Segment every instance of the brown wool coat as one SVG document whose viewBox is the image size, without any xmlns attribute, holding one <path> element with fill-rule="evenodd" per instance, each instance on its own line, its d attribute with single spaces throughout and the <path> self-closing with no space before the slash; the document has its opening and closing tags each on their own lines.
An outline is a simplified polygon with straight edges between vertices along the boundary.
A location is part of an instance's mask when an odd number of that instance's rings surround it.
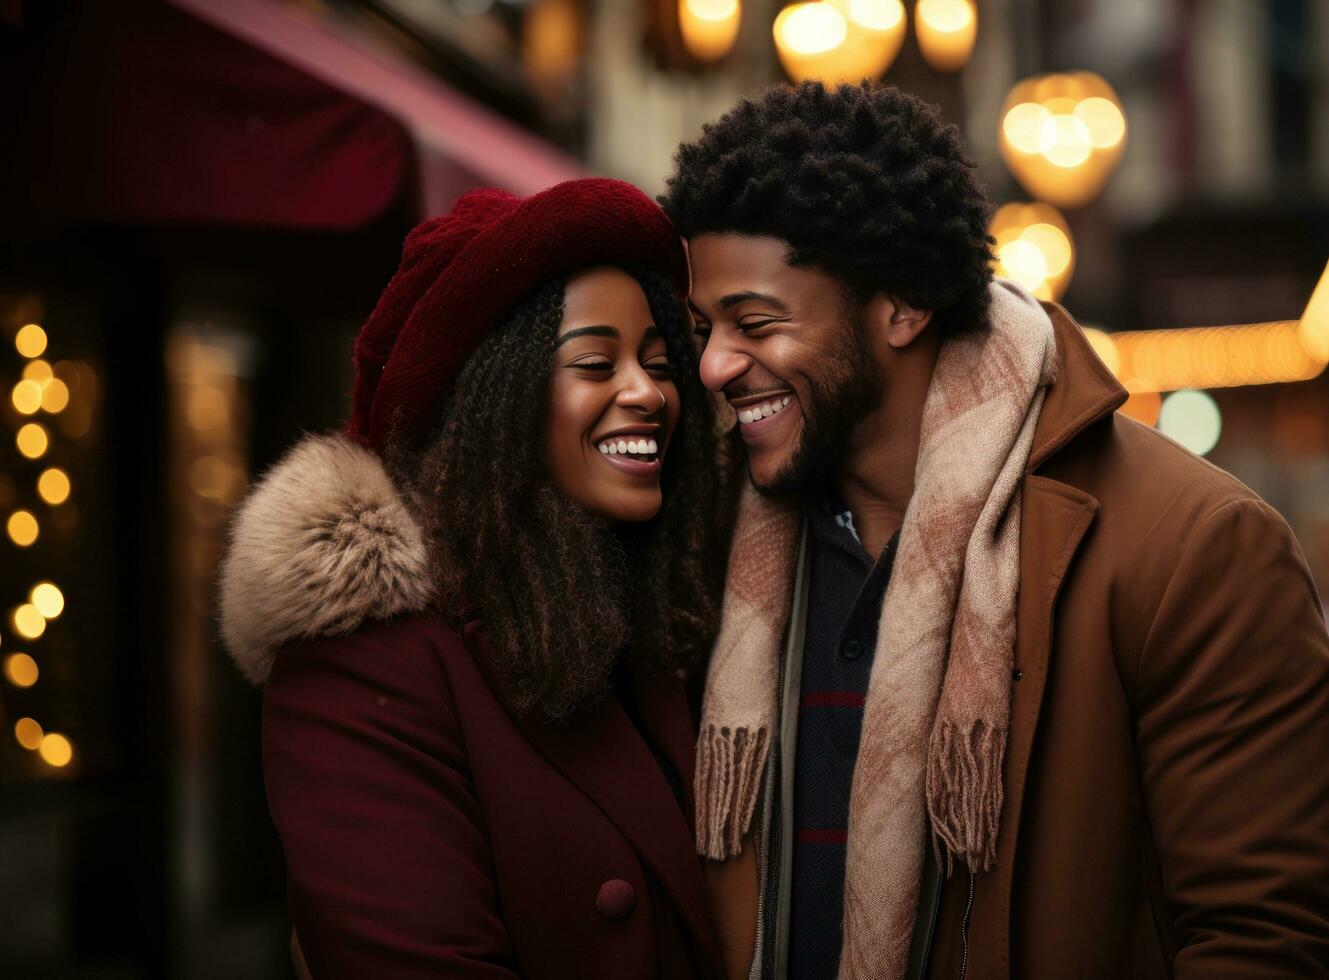
<svg viewBox="0 0 1329 980">
<path fill-rule="evenodd" d="M 1245 486 L 1156 432 L 1114 412 L 1126 397 L 1064 310 L 1048 304 L 1058 340 L 1058 375 L 1043 407 L 1023 488 L 1016 657 L 996 866 L 972 880 L 962 868 L 944 885 L 927 977 L 970 978 L 1233 978 L 1329 976 L 1329 642 L 1318 598 L 1299 547 L 1282 518 Z M 712 874 L 712 903 L 736 936 L 756 915 L 756 883 L 750 874 Z"/>
</svg>

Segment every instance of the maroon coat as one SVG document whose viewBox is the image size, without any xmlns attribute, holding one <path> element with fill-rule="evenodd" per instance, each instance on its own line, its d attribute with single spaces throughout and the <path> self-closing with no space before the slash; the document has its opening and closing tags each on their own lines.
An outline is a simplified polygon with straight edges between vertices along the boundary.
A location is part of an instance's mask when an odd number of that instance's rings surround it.
<svg viewBox="0 0 1329 980">
<path fill-rule="evenodd" d="M 630 678 L 637 722 L 681 774 L 686 799 L 681 807 L 655 758 L 622 706 L 612 697 L 566 726 L 547 723 L 538 710 L 519 718 L 492 684 L 481 624 L 471 620 L 460 635 L 437 615 L 393 609 L 409 588 L 381 589 L 382 601 L 347 607 L 412 566 L 401 554 L 420 543 L 401 510 L 354 508 L 334 521 L 337 533 L 307 537 L 310 530 L 330 526 L 305 502 L 299 489 L 325 486 L 310 475 L 310 456 L 363 464 L 368 454 L 336 439 L 297 450 L 257 489 L 237 519 L 224 576 L 223 625 L 234 656 L 252 677 L 272 663 L 263 712 L 263 763 L 270 808 L 285 849 L 292 918 L 313 977 L 676 978 L 718 976 L 721 971 L 705 887 L 692 842 L 693 726 L 683 686 L 674 679 Z M 315 458 L 312 471 L 347 486 L 343 475 Z M 362 494 L 367 484 L 352 473 L 349 485 Z M 344 576 L 369 574 L 375 581 L 347 582 Z M 318 546 L 334 549 L 330 555 L 309 556 Z"/>
</svg>

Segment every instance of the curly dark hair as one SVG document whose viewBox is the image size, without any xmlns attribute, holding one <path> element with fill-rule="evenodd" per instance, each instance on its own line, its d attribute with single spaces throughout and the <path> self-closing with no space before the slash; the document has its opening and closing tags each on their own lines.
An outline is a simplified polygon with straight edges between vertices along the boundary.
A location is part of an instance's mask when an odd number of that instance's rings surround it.
<svg viewBox="0 0 1329 980">
<path fill-rule="evenodd" d="M 755 99 L 745 100 L 676 152 L 676 170 L 659 202 L 686 238 L 712 231 L 774 236 L 791 244 L 791 264 L 810 266 L 840 281 L 860 302 L 879 292 L 898 296 L 917 309 L 935 311 L 934 320 L 942 331 L 960 331 L 985 325 L 994 240 L 986 232 L 992 209 L 976 179 L 974 162 L 966 156 L 957 127 L 943 123 L 934 107 L 887 84 L 842 85 L 830 91 L 817 81 L 776 87 Z"/>
<path fill-rule="evenodd" d="M 707 655 L 718 626 L 734 480 L 727 477 L 712 403 L 697 379 L 686 311 L 673 287 L 655 272 L 628 270 L 641 285 L 665 344 L 683 409 L 662 469 L 663 506 L 652 522 L 612 527 L 554 489 L 548 478 L 544 447 L 550 370 L 563 309 L 564 281 L 549 282 L 528 295 L 470 357 L 445 395 L 434 435 L 423 446 L 395 445 L 387 454 L 390 466 L 425 529 L 445 611 L 479 613 L 508 699 L 523 713 L 538 705 L 550 719 L 562 719 L 607 694 L 619 659 L 684 677 Z"/>
</svg>

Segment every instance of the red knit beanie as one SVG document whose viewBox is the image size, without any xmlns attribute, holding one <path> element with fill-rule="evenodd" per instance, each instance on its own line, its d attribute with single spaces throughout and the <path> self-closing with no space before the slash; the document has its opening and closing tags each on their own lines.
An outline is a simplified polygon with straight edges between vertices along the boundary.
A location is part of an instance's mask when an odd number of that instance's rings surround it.
<svg viewBox="0 0 1329 980">
<path fill-rule="evenodd" d="M 390 439 L 414 439 L 426 434 L 445 388 L 480 342 L 524 296 L 544 282 L 599 264 L 640 266 L 660 272 L 684 295 L 688 288 L 687 260 L 680 238 L 658 206 L 633 185 L 610 179 L 596 178 L 567 181 L 524 200 L 497 189 L 479 189 L 462 195 L 448 214 L 424 222 L 407 235 L 399 268 L 354 342 L 355 377 L 348 434 L 379 450 Z"/>
</svg>

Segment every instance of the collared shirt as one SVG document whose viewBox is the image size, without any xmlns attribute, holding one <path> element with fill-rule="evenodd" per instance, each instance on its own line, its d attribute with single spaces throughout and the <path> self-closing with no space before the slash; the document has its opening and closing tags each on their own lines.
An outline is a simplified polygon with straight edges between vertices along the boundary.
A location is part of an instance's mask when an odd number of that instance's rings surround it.
<svg viewBox="0 0 1329 980">
<path fill-rule="evenodd" d="M 861 731 L 863 707 L 876 644 L 882 603 L 889 580 L 898 539 L 898 531 L 874 563 L 859 540 L 848 508 L 828 499 L 808 506 L 809 587 L 794 775 L 794 828 L 789 963 L 789 976 L 805 980 L 836 977 L 841 949 L 845 858 L 850 791 Z"/>
</svg>

